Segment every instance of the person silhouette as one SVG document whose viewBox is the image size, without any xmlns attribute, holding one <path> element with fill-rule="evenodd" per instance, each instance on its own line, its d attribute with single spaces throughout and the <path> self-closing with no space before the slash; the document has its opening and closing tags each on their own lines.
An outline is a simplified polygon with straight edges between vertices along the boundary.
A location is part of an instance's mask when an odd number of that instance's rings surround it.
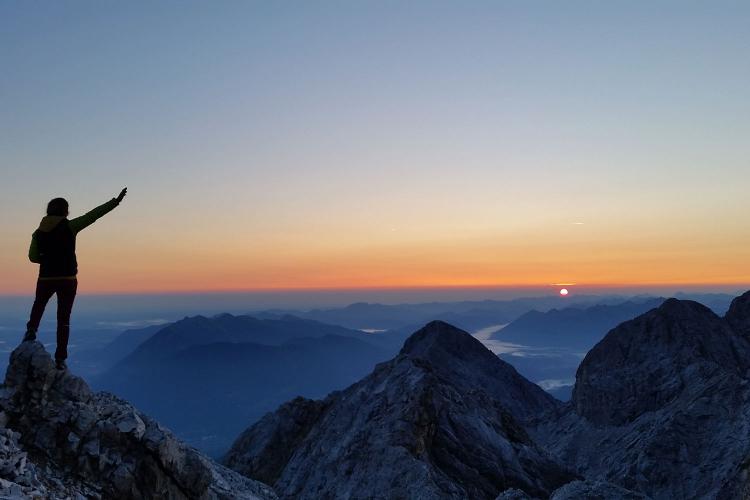
<svg viewBox="0 0 750 500">
<path fill-rule="evenodd" d="M 23 342 L 36 340 L 37 331 L 46 306 L 52 295 L 57 294 L 57 344 L 55 354 L 56 367 L 60 370 L 66 370 L 67 349 L 70 330 L 70 318 L 77 289 L 77 275 L 78 269 L 75 251 L 76 235 L 81 231 L 118 206 L 127 194 L 127 188 L 123 188 L 118 196 L 79 217 L 67 220 L 69 205 L 64 198 L 54 198 L 47 205 L 47 215 L 43 217 L 37 230 L 33 233 L 28 255 L 30 261 L 40 265 L 34 301 Z"/>
</svg>

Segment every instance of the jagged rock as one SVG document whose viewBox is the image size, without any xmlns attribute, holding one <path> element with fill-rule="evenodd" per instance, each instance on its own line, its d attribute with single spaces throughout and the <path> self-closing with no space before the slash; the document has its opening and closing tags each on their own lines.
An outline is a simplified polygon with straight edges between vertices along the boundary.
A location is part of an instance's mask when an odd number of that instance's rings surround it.
<svg viewBox="0 0 750 500">
<path fill-rule="evenodd" d="M 737 493 L 747 489 L 747 467 L 750 457 L 750 382 L 747 377 L 750 364 L 750 341 L 732 329 L 730 322 L 695 302 L 670 299 L 660 307 L 615 328 L 589 352 L 579 368 L 572 402 L 563 410 L 540 417 L 530 429 L 533 437 L 570 467 L 587 478 L 605 480 L 624 488 L 656 498 L 685 499 L 745 498 Z"/>
<path fill-rule="evenodd" d="M 212 461 L 178 440 L 168 431 L 125 401 L 107 393 L 93 393 L 82 379 L 67 372 L 57 371 L 51 358 L 39 342 L 26 342 L 13 351 L 5 379 L 0 406 L 7 417 L 7 426 L 14 431 L 0 429 L 0 477 L 10 481 L 20 475 L 26 482 L 16 481 L 22 488 L 34 486 L 34 477 L 41 488 L 40 496 L 62 498 L 80 496 L 88 498 L 253 499 L 277 498 L 269 487 L 244 477 Z M 3 455 L 5 442 L 16 443 L 16 438 L 35 463 L 44 465 L 44 472 L 40 474 L 35 466 L 30 468 L 31 477 L 15 471 L 25 454 L 8 445 L 12 453 Z"/>
<path fill-rule="evenodd" d="M 487 350 L 467 333 L 441 322 L 433 322 L 412 336 L 397 357 L 376 367 L 372 374 L 343 391 L 334 393 L 320 403 L 298 398 L 265 417 L 245 432 L 235 443 L 226 458 L 226 464 L 250 477 L 261 477 L 273 484 L 281 497 L 292 499 L 343 498 L 492 499 L 507 488 L 517 488 L 533 495 L 547 497 L 555 488 L 575 478 L 531 440 L 520 421 L 536 411 L 557 409 L 559 404 Z"/>
</svg>

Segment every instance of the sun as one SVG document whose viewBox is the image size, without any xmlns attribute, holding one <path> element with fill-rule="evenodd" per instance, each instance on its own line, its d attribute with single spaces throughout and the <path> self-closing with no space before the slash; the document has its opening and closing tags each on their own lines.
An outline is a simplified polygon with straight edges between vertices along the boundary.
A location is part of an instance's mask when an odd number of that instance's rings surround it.
<svg viewBox="0 0 750 500">
<path fill-rule="evenodd" d="M 562 288 L 559 292 L 561 296 L 567 296 L 569 292 L 568 291 L 566 288 Z"/>
</svg>

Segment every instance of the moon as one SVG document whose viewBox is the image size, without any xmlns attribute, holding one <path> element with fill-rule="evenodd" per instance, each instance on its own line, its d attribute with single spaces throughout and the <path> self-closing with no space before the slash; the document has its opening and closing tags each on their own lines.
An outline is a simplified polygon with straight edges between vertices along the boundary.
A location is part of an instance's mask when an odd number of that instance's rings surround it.
<svg viewBox="0 0 750 500">
<path fill-rule="evenodd" d="M 561 296 L 567 296 L 569 292 L 568 291 L 566 288 L 562 288 L 559 292 Z"/>
</svg>

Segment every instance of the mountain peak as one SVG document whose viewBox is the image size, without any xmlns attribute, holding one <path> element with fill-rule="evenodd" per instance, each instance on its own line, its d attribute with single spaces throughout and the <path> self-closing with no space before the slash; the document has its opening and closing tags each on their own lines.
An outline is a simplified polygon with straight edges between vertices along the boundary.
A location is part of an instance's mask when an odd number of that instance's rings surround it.
<svg viewBox="0 0 750 500">
<path fill-rule="evenodd" d="M 705 316 L 717 317 L 713 311 L 704 305 L 696 301 L 673 298 L 668 298 L 655 310 L 665 318 L 679 319 L 691 319 L 696 317 Z"/>
<path fill-rule="evenodd" d="M 735 332 L 746 336 L 750 338 L 750 291 L 748 291 L 733 300 L 725 317 L 726 320 Z"/>
<path fill-rule="evenodd" d="M 419 357 L 428 358 L 433 355 L 446 351 L 452 355 L 464 358 L 475 356 L 482 358 L 495 357 L 483 344 L 468 333 L 443 321 L 435 320 L 430 322 L 410 336 L 404 344 L 400 354 L 406 354 L 412 357 Z"/>
<path fill-rule="evenodd" d="M 414 360 L 426 361 L 433 372 L 442 378 L 468 390 L 475 390 L 480 388 L 501 402 L 514 417 L 523 420 L 541 411 L 554 408 L 558 405 L 557 401 L 538 386 L 524 378 L 509 364 L 501 359 L 470 334 L 445 322 L 436 320 L 429 323 L 409 337 L 405 342 L 399 355 Z"/>
</svg>

